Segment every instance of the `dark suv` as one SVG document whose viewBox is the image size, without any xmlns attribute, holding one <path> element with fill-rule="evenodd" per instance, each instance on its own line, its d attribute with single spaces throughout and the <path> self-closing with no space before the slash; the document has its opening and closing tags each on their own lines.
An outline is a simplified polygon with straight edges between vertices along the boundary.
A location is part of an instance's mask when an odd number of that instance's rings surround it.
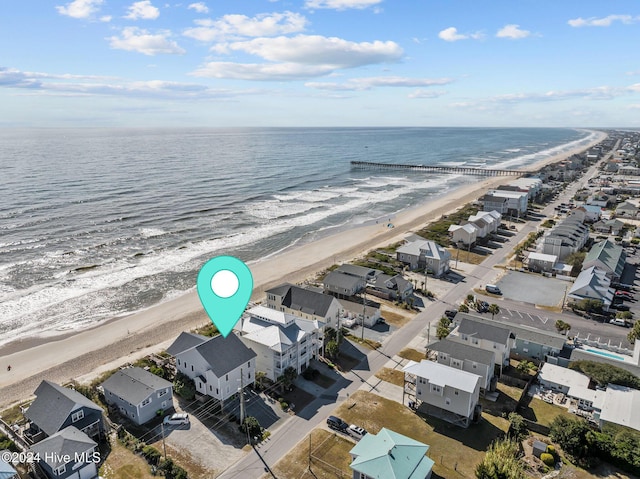
<svg viewBox="0 0 640 479">
<path fill-rule="evenodd" d="M 341 419 L 335 416 L 329 416 L 327 419 L 327 424 L 330 428 L 341 431 L 344 431 L 348 429 L 349 425 Z"/>
</svg>

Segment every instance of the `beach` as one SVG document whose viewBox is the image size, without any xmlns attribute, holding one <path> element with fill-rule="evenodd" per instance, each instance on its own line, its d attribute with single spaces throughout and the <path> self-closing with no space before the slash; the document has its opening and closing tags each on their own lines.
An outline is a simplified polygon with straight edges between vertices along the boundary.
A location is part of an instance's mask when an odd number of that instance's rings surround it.
<svg viewBox="0 0 640 479">
<path fill-rule="evenodd" d="M 9 344 L 0 350 L 0 408 L 30 397 L 41 380 L 46 379 L 60 383 L 112 368 L 152 351 L 164 348 L 181 332 L 209 322 L 195 291 L 183 295 L 127 317 L 113 319 L 91 329 L 56 337 L 30 339 Z M 287 249 L 276 255 L 249 264 L 254 278 L 253 301 L 261 301 L 265 290 L 284 282 L 299 283 L 332 265 L 349 261 L 374 248 L 400 241 L 409 232 L 416 230 L 470 202 L 477 200 L 486 190 L 509 182 L 513 177 L 490 177 L 454 191 L 433 201 L 408 209 L 392 218 L 393 228 L 381 223 L 352 228 L 312 242 Z M 535 170 L 585 150 L 604 139 L 607 134 L 601 133 L 588 145 L 546 159 L 526 169 Z M 6 370 L 8 364 L 12 366 L 11 372 Z"/>
</svg>

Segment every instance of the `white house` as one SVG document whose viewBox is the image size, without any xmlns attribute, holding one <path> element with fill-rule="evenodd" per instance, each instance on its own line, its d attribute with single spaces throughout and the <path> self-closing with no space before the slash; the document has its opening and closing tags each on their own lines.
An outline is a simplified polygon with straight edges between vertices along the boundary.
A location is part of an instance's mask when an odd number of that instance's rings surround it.
<svg viewBox="0 0 640 479">
<path fill-rule="evenodd" d="M 316 320 L 306 319 L 262 306 L 257 306 L 247 311 L 234 328 L 239 332 L 241 341 L 256 353 L 256 370 L 264 372 L 269 379 L 276 381 L 288 367 L 293 367 L 298 374 L 308 367 L 310 360 L 317 357 L 322 347 L 324 323 Z"/>
<path fill-rule="evenodd" d="M 575 209 L 584 213 L 584 221 L 589 223 L 593 223 L 599 221 L 602 215 L 602 207 L 595 205 L 589 205 L 585 204 Z"/>
<path fill-rule="evenodd" d="M 405 382 L 414 387 L 416 400 L 428 406 L 429 413 L 441 416 L 454 423 L 467 428 L 474 417 L 476 407 L 479 403 L 481 376 L 432 361 L 422 360 L 419 364 L 412 361 L 403 368 L 405 375 Z M 444 410 L 445 414 L 439 412 Z"/>
<path fill-rule="evenodd" d="M 549 363 L 544 363 L 540 370 L 538 379 L 541 386 L 566 394 L 573 388 L 587 388 L 590 381 L 588 377 L 577 371 L 567 368 Z"/>
<path fill-rule="evenodd" d="M 498 212 L 494 210 L 490 211 L 480 211 L 475 215 L 469 216 L 468 221 L 471 223 L 475 223 L 478 219 L 482 219 L 487 225 L 487 229 L 486 233 L 495 233 L 500 225 L 502 215 Z"/>
<path fill-rule="evenodd" d="M 363 306 L 363 304 L 343 299 L 338 299 L 341 307 L 340 318 L 341 325 L 348 326 L 355 324 L 362 324 L 363 320 L 363 311 L 364 313 L 364 325 L 367 327 L 372 327 L 380 321 L 381 317 L 381 313 L 379 305 L 374 307 L 372 304 L 377 304 L 367 301 L 367 306 Z"/>
<path fill-rule="evenodd" d="M 467 246 L 475 244 L 477 240 L 478 236 L 479 229 L 474 223 L 468 223 L 463 225 L 450 225 L 448 232 L 452 243 L 457 245 L 461 243 Z"/>
<path fill-rule="evenodd" d="M 505 213 L 510 215 L 519 217 L 525 215 L 527 211 L 529 197 L 528 192 L 502 190 L 496 189 L 498 190 L 489 190 L 485 197 L 498 198 L 506 198 L 506 207 L 507 211 L 501 211 L 493 208 L 504 215 Z M 488 210 L 485 199 L 485 204 L 484 211 Z"/>
<path fill-rule="evenodd" d="M 409 265 L 411 269 L 426 268 L 438 278 L 450 270 L 449 262 L 452 255 L 447 250 L 433 241 L 426 240 L 414 241 L 408 242 L 401 246 L 396 251 L 397 259 L 401 262 Z"/>
<path fill-rule="evenodd" d="M 175 356 L 177 370 L 194 380 L 197 392 L 210 396 L 223 402 L 238 392 L 238 388 L 247 386 L 254 383 L 256 368 L 256 353 L 248 347 L 234 334 L 229 334 L 226 338 L 220 335 L 212 338 L 206 338 L 188 333 L 183 333 L 166 351 Z"/>
<path fill-rule="evenodd" d="M 426 351 L 434 351 L 437 362 L 451 367 L 479 375 L 481 378 L 480 387 L 482 391 L 486 391 L 490 390 L 491 384 L 495 369 L 495 359 L 493 351 L 488 351 L 462 342 L 454 341 L 447 338 L 428 345 Z"/>
<path fill-rule="evenodd" d="M 266 307 L 293 315 L 305 319 L 319 321 L 325 324 L 329 327 L 337 328 L 340 309 L 338 301 L 335 297 L 287 283 L 266 290 Z M 341 267 L 335 271 L 346 273 Z M 362 268 L 362 270 L 367 270 L 367 268 Z"/>
<path fill-rule="evenodd" d="M 553 270 L 555 265 L 559 258 L 555 255 L 534 252 L 530 252 L 527 257 L 526 264 L 528 269 L 535 272 L 549 272 Z"/>
</svg>

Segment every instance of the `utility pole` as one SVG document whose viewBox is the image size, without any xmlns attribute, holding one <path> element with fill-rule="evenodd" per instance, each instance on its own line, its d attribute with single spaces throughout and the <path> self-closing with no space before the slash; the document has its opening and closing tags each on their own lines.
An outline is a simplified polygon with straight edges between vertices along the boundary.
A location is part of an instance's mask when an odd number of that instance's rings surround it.
<svg viewBox="0 0 640 479">
<path fill-rule="evenodd" d="M 164 456 L 165 462 L 167 458 L 166 449 L 165 439 L 164 424 L 164 420 L 161 424 L 162 436 L 162 440 Z"/>
<path fill-rule="evenodd" d="M 240 379 L 240 386 L 239 390 L 240 400 L 240 422 L 241 426 L 244 422 L 245 416 L 244 391 L 243 390 L 243 370 L 241 367 L 240 372 L 241 372 Z"/>
<path fill-rule="evenodd" d="M 365 325 L 366 309 L 366 285 L 364 290 L 363 288 L 363 315 L 361 329 L 362 327 L 361 334 L 361 340 L 364 341 L 364 329 Z"/>
</svg>

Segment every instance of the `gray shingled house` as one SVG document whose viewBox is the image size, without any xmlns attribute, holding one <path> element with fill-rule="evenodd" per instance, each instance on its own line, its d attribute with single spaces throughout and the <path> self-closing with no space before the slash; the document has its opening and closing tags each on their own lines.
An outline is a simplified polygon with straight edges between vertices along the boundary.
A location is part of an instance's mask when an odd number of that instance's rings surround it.
<svg viewBox="0 0 640 479">
<path fill-rule="evenodd" d="M 46 436 L 52 436 L 56 433 L 68 427 L 73 426 L 91 438 L 99 438 L 104 432 L 103 409 L 75 390 L 64 387 L 44 379 L 35 391 L 36 398 L 26 411 L 25 416 L 31 423 L 26 435 L 34 442 L 38 442 Z"/>
<path fill-rule="evenodd" d="M 137 425 L 142 425 L 159 415 L 163 415 L 166 410 L 173 408 L 172 391 L 172 383 L 150 372 L 138 367 L 120 369 L 101 384 L 106 402 L 116 407 L 120 413 Z"/>
<path fill-rule="evenodd" d="M 49 479 L 93 479 L 98 477 L 97 467 L 100 457 L 96 448 L 97 444 L 84 433 L 71 425 L 36 444 L 29 449 L 39 459 L 38 463 Z"/>
<path fill-rule="evenodd" d="M 495 369 L 495 357 L 493 352 L 474 346 L 460 342 L 453 341 L 448 339 L 444 339 L 427 346 L 427 351 L 431 351 L 435 352 L 437 362 L 458 369 L 479 375 L 481 377 L 480 386 L 481 392 L 490 391 Z"/>
</svg>

